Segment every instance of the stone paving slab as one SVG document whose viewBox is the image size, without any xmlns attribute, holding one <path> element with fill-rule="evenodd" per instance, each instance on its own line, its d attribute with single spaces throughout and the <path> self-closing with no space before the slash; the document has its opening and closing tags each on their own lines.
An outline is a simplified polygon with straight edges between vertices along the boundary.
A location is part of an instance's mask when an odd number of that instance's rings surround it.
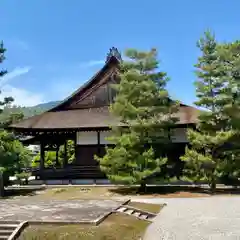
<svg viewBox="0 0 240 240">
<path fill-rule="evenodd" d="M 93 221 L 106 214 L 116 209 L 123 202 L 108 200 L 69 200 L 61 201 L 57 200 L 45 201 L 34 201 L 19 199 L 13 199 L 9 200 L 0 200 L 0 221 L 24 221 L 45 222 L 56 222 L 54 221 L 63 222 Z"/>
</svg>

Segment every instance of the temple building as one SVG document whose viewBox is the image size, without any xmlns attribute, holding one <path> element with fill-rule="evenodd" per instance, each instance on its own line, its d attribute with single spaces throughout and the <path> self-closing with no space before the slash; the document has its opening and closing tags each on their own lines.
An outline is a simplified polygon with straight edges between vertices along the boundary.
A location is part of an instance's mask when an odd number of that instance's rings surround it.
<svg viewBox="0 0 240 240">
<path fill-rule="evenodd" d="M 103 156 L 105 153 L 105 146 L 110 144 L 105 138 L 111 134 L 110 126 L 121 124 L 117 118 L 113 117 L 109 111 L 109 106 L 113 101 L 116 93 L 110 85 L 119 81 L 118 73 L 121 56 L 116 48 L 111 48 L 108 54 L 104 65 L 93 77 L 66 99 L 55 107 L 43 113 L 23 120 L 9 127 L 15 132 L 24 136 L 33 136 L 24 142 L 28 144 L 40 144 L 40 155 L 41 155 L 39 168 L 32 173 L 43 179 L 97 179 L 106 178 L 100 170 L 98 162 L 94 160 L 94 155 Z M 179 157 L 184 151 L 185 146 L 187 143 L 186 132 L 186 128 L 195 125 L 197 120 L 198 110 L 193 107 L 181 104 L 177 117 L 180 119 L 175 128 L 175 134 L 172 139 L 176 147 L 170 154 L 173 159 L 179 159 Z M 56 161 L 54 167 L 46 167 L 45 160 L 45 151 L 56 151 Z M 67 140 L 73 140 L 75 148 L 75 159 L 70 163 L 67 154 Z M 64 146 L 64 160 L 62 164 L 59 164 L 58 154 L 60 146 Z"/>
</svg>

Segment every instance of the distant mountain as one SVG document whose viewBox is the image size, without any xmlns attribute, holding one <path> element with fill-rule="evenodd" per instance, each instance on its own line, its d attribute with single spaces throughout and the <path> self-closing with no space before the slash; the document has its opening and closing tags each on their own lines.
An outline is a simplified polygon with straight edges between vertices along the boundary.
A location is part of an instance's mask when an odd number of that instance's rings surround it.
<svg viewBox="0 0 240 240">
<path fill-rule="evenodd" d="M 60 103 L 60 101 L 52 101 L 50 102 L 44 103 L 29 107 L 23 107 L 15 105 L 7 106 L 6 105 L 3 109 L 3 111 L 0 115 L 0 122 L 8 122 L 8 121 L 10 117 L 11 116 L 15 114 L 23 113 L 25 119 L 26 118 L 39 114 L 40 114 L 54 107 Z"/>
<path fill-rule="evenodd" d="M 61 102 L 59 101 L 49 101 L 51 102 L 43 103 L 30 107 L 22 107 L 30 110 L 35 110 L 39 111 L 38 110 L 42 111 L 46 111 L 56 106 Z"/>
<path fill-rule="evenodd" d="M 22 107 L 20 108 L 23 113 L 25 117 L 33 116 L 34 115 L 39 114 L 48 110 L 56 106 L 61 102 L 59 101 L 49 101 L 51 102 L 43 103 L 33 106 L 29 107 Z"/>
</svg>

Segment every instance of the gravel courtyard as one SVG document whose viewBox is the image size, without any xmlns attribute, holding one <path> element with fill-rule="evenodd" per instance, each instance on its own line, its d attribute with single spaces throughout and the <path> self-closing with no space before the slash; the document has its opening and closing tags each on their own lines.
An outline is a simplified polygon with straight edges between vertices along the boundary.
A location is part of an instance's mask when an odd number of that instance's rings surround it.
<svg viewBox="0 0 240 240">
<path fill-rule="evenodd" d="M 140 201 L 152 203 L 167 203 L 167 205 L 162 209 L 160 213 L 155 219 L 154 223 L 150 225 L 145 234 L 144 240 L 211 240 L 240 240 L 240 197 L 231 196 L 227 197 L 222 197 L 218 196 L 216 197 L 197 198 L 159 199 L 146 199 Z"/>
<path fill-rule="evenodd" d="M 71 221 L 75 222 L 80 221 L 91 221 L 95 220 L 104 214 L 109 212 L 113 210 L 118 207 L 122 203 L 117 201 L 107 200 L 63 200 L 39 201 L 28 199 L 11 199 L 7 200 L 0 200 L 0 221 L 6 221 L 4 220 L 13 221 L 64 221 Z"/>
</svg>

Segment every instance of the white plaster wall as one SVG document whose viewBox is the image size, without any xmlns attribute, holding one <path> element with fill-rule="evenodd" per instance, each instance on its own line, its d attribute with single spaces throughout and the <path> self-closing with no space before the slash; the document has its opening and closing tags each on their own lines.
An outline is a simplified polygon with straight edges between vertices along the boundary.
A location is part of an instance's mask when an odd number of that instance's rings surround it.
<svg viewBox="0 0 240 240">
<path fill-rule="evenodd" d="M 179 143 L 183 143 L 188 142 L 187 137 L 187 129 L 185 128 L 178 128 L 174 129 L 172 137 L 172 142 Z"/>
<path fill-rule="evenodd" d="M 96 145 L 98 142 L 97 136 L 97 132 L 77 132 L 77 144 L 80 145 Z"/>
<path fill-rule="evenodd" d="M 77 132 L 77 144 L 80 145 L 94 145 L 98 144 L 97 132 Z M 178 128 L 174 129 L 172 137 L 172 142 L 178 143 L 176 142 L 182 143 L 184 143 L 188 142 L 186 133 L 187 129 L 185 128 Z M 100 132 L 100 144 L 112 144 L 112 142 L 108 141 L 106 138 L 112 135 L 112 132 L 110 131 L 102 131 L 104 132 Z"/>
</svg>

